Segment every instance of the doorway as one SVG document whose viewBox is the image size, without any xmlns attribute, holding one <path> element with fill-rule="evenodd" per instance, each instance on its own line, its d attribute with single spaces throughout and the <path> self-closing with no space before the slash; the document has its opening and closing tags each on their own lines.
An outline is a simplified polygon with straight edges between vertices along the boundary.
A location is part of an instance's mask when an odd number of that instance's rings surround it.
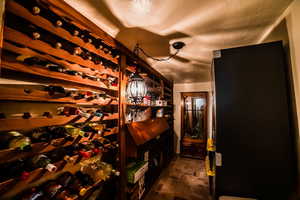
<svg viewBox="0 0 300 200">
<path fill-rule="evenodd" d="M 180 152 L 181 156 L 186 157 L 199 159 L 204 160 L 206 155 L 207 127 L 207 114 L 208 92 L 185 92 L 181 94 L 181 131 Z"/>
</svg>

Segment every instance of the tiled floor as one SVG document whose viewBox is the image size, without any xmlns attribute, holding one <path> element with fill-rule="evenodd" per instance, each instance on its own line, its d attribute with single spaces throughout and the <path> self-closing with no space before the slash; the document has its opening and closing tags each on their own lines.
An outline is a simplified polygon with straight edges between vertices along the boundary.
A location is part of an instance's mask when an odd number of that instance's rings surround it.
<svg viewBox="0 0 300 200">
<path fill-rule="evenodd" d="M 194 159 L 184 158 L 179 157 L 173 160 L 168 168 L 163 171 L 158 181 L 154 185 L 151 190 L 146 197 L 145 200 L 210 200 L 209 193 L 208 182 L 208 178 L 206 175 L 204 165 L 204 161 Z"/>
</svg>

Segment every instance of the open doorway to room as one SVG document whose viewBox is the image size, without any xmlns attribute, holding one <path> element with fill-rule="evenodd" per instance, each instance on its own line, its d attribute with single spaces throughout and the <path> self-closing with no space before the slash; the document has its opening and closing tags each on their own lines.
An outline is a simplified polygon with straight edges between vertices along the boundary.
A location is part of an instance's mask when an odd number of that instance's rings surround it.
<svg viewBox="0 0 300 200">
<path fill-rule="evenodd" d="M 184 157 L 194 158 L 204 160 L 206 155 L 206 145 L 208 128 L 207 127 L 207 112 L 208 92 L 182 92 L 181 95 L 181 144 L 180 154 Z"/>
</svg>

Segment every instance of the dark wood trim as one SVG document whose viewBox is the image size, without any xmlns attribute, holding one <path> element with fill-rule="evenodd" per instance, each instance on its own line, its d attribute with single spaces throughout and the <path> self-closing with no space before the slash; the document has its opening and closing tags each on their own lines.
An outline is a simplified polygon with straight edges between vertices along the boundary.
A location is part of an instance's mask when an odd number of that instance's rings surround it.
<svg viewBox="0 0 300 200">
<path fill-rule="evenodd" d="M 206 102 L 205 107 L 205 116 L 206 116 L 204 120 L 205 120 L 204 125 L 205 123 L 206 136 L 204 140 L 195 140 L 194 143 L 205 143 L 206 145 L 206 141 L 208 136 L 208 116 L 209 100 L 209 92 L 205 91 L 201 91 L 199 92 L 181 92 L 181 106 L 180 104 L 181 111 L 180 109 L 181 114 L 180 131 L 180 155 L 183 156 L 185 156 L 182 154 L 184 135 L 184 129 L 183 131 L 184 123 L 184 98 L 188 96 L 195 97 L 201 97 L 205 98 Z M 193 158 L 192 156 L 188 156 L 188 157 L 192 157 Z M 193 142 L 191 138 L 191 142 Z"/>
<path fill-rule="evenodd" d="M 126 102 L 125 96 L 126 90 L 126 85 L 127 79 L 125 75 L 125 72 L 127 67 L 126 60 L 126 56 L 121 55 L 120 64 L 119 63 L 120 68 L 119 83 L 119 130 L 120 130 L 119 134 L 120 154 L 120 173 L 124 175 L 120 177 L 120 181 L 118 197 L 119 200 L 126 200 L 127 185 L 126 166 L 126 154 L 127 150 L 126 145 L 126 135 L 127 133 L 125 123 L 125 114 L 126 104 L 123 102 Z"/>
</svg>

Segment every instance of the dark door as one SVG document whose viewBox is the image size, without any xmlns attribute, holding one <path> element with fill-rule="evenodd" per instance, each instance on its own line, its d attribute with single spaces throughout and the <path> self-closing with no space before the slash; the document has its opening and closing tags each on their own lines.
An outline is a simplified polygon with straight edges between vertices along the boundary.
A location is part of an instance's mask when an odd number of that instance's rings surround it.
<svg viewBox="0 0 300 200">
<path fill-rule="evenodd" d="M 295 178 L 295 170 L 294 153 L 292 139 L 293 135 L 293 131 L 291 127 L 291 120 L 289 101 L 289 93 L 286 69 L 284 58 L 283 50 L 281 42 L 275 42 L 266 44 L 221 50 L 221 57 L 214 60 L 216 105 L 216 144 L 217 152 L 221 153 L 222 157 L 222 166 L 217 166 L 215 191 L 217 196 L 226 195 L 245 197 L 252 197 L 260 199 L 271 199 L 286 200 L 288 195 L 293 188 L 293 182 Z"/>
</svg>

